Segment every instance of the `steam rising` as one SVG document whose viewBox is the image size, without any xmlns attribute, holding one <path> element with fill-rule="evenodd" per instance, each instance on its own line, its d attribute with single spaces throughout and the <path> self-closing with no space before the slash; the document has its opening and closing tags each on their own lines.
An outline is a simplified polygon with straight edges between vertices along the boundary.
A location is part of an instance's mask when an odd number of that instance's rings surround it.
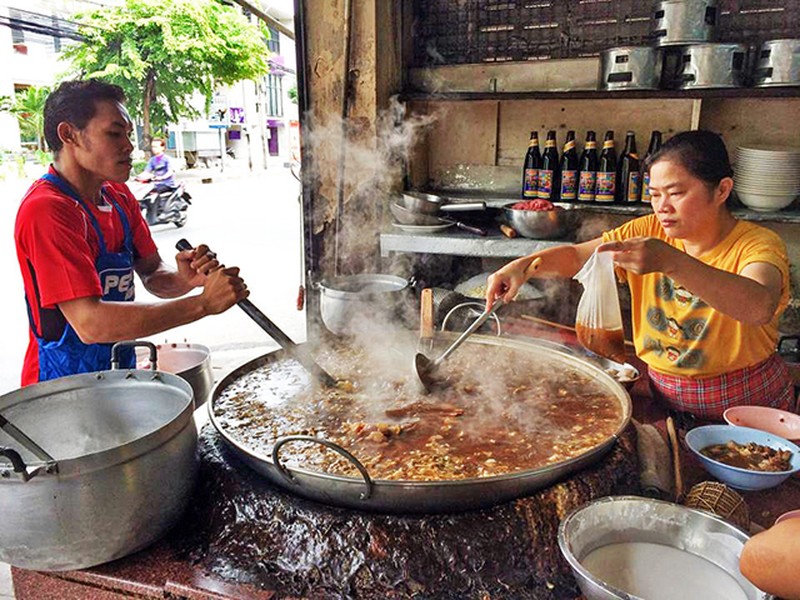
<svg viewBox="0 0 800 600">
<path fill-rule="evenodd" d="M 363 117 L 352 117 L 345 123 L 338 115 L 330 114 L 324 115 L 310 114 L 308 120 L 309 128 L 304 132 L 307 152 L 310 156 L 311 172 L 305 173 L 305 183 L 313 185 L 317 192 L 313 218 L 314 233 L 318 234 L 329 227 L 335 227 L 333 237 L 327 235 L 322 264 L 323 272 L 329 274 L 348 274 L 377 271 L 379 233 L 392 195 L 399 192 L 412 149 L 422 133 L 437 119 L 436 115 L 408 115 L 404 106 L 396 98 L 392 98 L 388 109 L 379 114 L 373 131 L 370 119 Z M 343 200 L 341 208 L 339 204 L 340 193 Z"/>
</svg>

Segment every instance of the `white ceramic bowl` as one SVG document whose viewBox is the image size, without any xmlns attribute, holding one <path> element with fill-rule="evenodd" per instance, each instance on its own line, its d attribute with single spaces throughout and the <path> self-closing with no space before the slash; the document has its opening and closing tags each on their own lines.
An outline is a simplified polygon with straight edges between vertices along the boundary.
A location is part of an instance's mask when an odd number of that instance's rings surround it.
<svg viewBox="0 0 800 600">
<path fill-rule="evenodd" d="M 792 193 L 785 196 L 773 196 L 760 193 L 744 192 L 738 189 L 736 191 L 739 200 L 747 207 L 757 211 L 767 212 L 781 210 L 789 206 L 796 199 L 796 194 Z"/>
</svg>

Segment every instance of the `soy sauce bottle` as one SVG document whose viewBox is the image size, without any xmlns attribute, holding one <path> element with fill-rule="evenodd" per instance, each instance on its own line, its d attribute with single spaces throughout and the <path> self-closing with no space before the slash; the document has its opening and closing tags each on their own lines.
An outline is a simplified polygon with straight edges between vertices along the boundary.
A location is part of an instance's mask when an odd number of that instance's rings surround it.
<svg viewBox="0 0 800 600">
<path fill-rule="evenodd" d="M 578 196 L 578 201 L 583 202 L 595 202 L 596 179 L 599 161 L 596 146 L 596 135 L 594 131 L 589 130 L 586 135 L 586 139 L 584 147 L 579 163 Z"/>
<path fill-rule="evenodd" d="M 651 135 L 650 141 L 646 156 L 642 164 L 642 168 L 644 169 L 648 158 L 657 152 L 660 148 L 662 144 L 662 134 L 659 130 L 654 130 Z M 648 170 L 643 170 L 642 177 L 642 188 L 641 201 L 644 203 L 651 203 L 651 194 L 649 186 L 650 180 L 650 174 Z"/>
<path fill-rule="evenodd" d="M 640 161 L 636 150 L 635 133 L 629 130 L 626 134 L 626 143 L 618 165 L 616 199 L 618 203 L 626 204 L 639 202 L 640 194 Z"/>
<path fill-rule="evenodd" d="M 596 201 L 600 203 L 614 203 L 616 195 L 616 184 L 617 158 L 614 143 L 614 132 L 610 130 L 605 133 L 602 151 L 600 155 L 597 176 L 596 192 L 595 197 Z"/>
<path fill-rule="evenodd" d="M 538 197 L 539 174 L 539 170 L 541 166 L 541 157 L 539 147 L 538 134 L 535 130 L 530 133 L 530 139 L 528 149 L 525 156 L 522 183 L 522 197 L 525 199 L 534 199 Z"/>
<path fill-rule="evenodd" d="M 572 130 L 568 131 L 561 159 L 560 168 L 560 200 L 564 202 L 575 202 L 577 199 L 578 177 L 578 166 L 579 160 L 575 144 L 575 132 Z"/>
<path fill-rule="evenodd" d="M 559 158 L 556 146 L 556 132 L 553 130 L 548 131 L 543 154 L 541 168 L 539 172 L 539 191 L 538 198 L 553 201 L 557 200 L 559 191 L 558 171 L 559 167 Z"/>
</svg>

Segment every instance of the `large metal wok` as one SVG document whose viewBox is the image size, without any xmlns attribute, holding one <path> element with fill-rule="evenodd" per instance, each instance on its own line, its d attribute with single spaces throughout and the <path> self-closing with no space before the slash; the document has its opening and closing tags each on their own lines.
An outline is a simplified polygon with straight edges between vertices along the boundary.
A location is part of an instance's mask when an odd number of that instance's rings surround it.
<svg viewBox="0 0 800 600">
<path fill-rule="evenodd" d="M 552 344 L 541 344 L 536 341 L 479 336 L 473 336 L 466 344 L 489 346 L 502 346 L 524 351 L 544 360 L 555 361 L 590 377 L 603 386 L 620 403 L 622 416 L 617 431 L 605 440 L 577 457 L 544 467 L 489 477 L 456 480 L 418 481 L 374 480 L 358 459 L 343 448 L 324 440 L 307 436 L 288 436 L 277 440 L 270 456 L 256 452 L 240 443 L 225 430 L 216 414 L 215 407 L 224 389 L 241 377 L 270 363 L 287 359 L 285 352 L 276 351 L 251 360 L 230 373 L 218 383 L 208 404 L 210 419 L 227 446 L 245 463 L 277 485 L 291 492 L 319 502 L 363 510 L 397 513 L 453 512 L 486 507 L 530 494 L 588 466 L 597 461 L 611 449 L 631 418 L 631 400 L 625 389 L 610 376 L 595 366 L 575 356 L 555 351 Z M 283 465 L 280 458 L 282 446 L 298 440 L 313 440 L 334 450 L 349 459 L 362 475 L 360 479 Z"/>
<path fill-rule="evenodd" d="M 177 522 L 188 503 L 198 467 L 195 456 L 197 435 L 193 419 L 193 393 L 188 383 L 176 375 L 155 371 L 155 347 L 151 352 L 152 370 L 113 370 L 71 376 L 40 383 L 0 396 L 0 413 L 7 422 L 0 431 L 0 560 L 22 568 L 41 570 L 63 570 L 83 568 L 120 558 L 152 543 Z"/>
</svg>

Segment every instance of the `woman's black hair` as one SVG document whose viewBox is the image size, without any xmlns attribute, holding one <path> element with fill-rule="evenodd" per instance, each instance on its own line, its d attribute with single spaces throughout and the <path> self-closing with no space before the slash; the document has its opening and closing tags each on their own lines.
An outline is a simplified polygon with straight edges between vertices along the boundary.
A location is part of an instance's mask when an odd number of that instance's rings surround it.
<svg viewBox="0 0 800 600">
<path fill-rule="evenodd" d="M 57 133 L 58 125 L 62 122 L 67 122 L 82 130 L 95 115 L 97 110 L 96 102 L 102 100 L 109 100 L 125 103 L 125 94 L 121 87 L 95 79 L 83 80 L 65 81 L 49 94 L 46 100 L 44 110 L 44 135 L 49 148 L 56 153 L 62 148 L 63 144 Z"/>
<path fill-rule="evenodd" d="M 647 158 L 644 167 L 648 172 L 654 163 L 664 160 L 676 161 L 694 176 L 703 181 L 711 187 L 716 187 L 723 178 L 733 177 L 733 170 L 730 164 L 729 156 L 722 138 L 717 134 L 710 131 L 700 130 L 692 130 L 679 133 L 669 138 L 657 152 Z"/>
</svg>

